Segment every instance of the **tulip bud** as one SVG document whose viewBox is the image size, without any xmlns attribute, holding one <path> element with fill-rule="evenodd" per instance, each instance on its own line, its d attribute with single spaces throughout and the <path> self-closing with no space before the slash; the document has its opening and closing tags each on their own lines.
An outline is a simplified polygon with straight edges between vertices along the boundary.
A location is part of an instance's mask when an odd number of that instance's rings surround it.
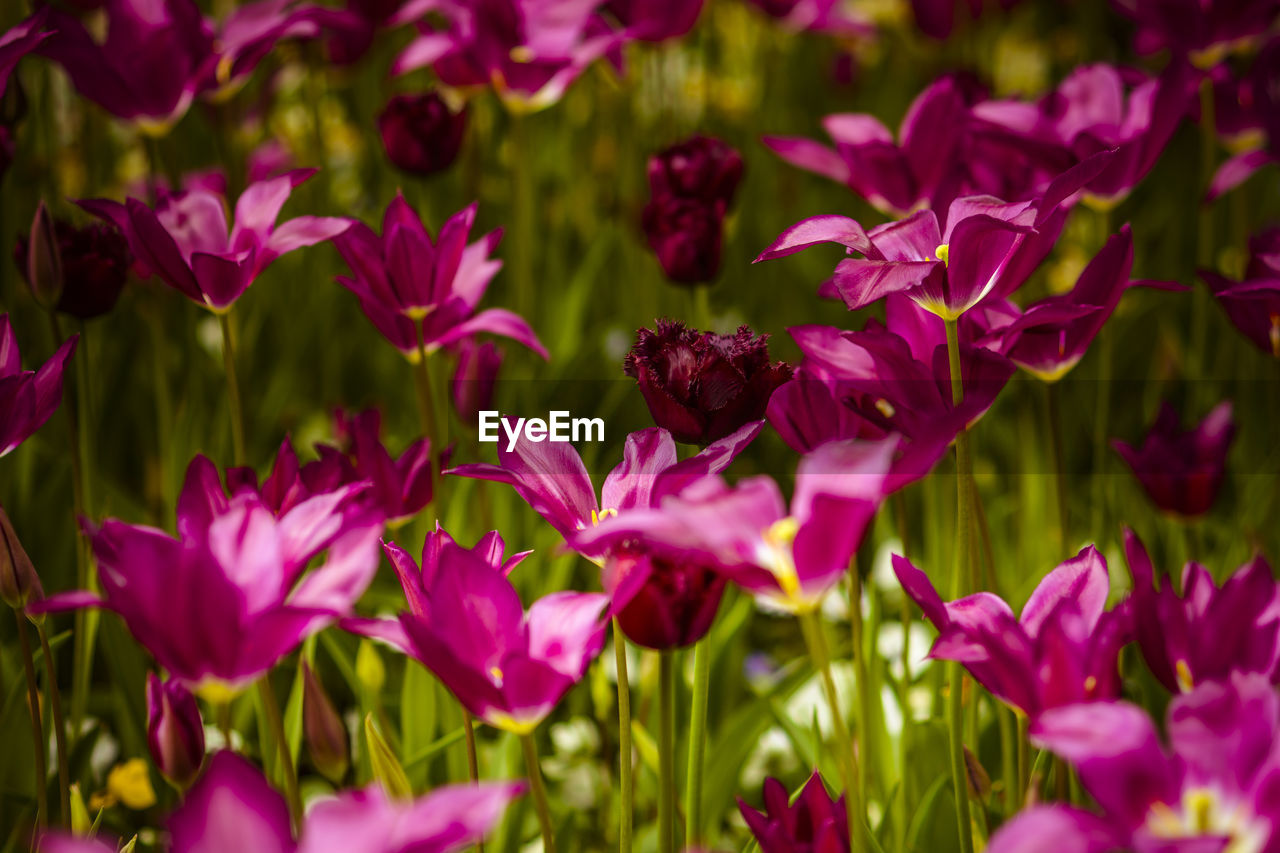
<svg viewBox="0 0 1280 853">
<path fill-rule="evenodd" d="M 366 715 L 364 726 L 370 761 L 374 778 L 380 783 L 389 797 L 398 800 L 410 800 L 413 796 L 412 789 L 403 768 L 390 746 L 375 726 L 372 713 Z"/>
<path fill-rule="evenodd" d="M 93 822 L 90 816 L 78 783 L 72 783 L 69 787 L 70 819 L 70 827 L 73 835 L 77 837 L 90 837 L 93 827 Z"/>
<path fill-rule="evenodd" d="M 715 617 L 727 581 L 724 575 L 697 563 L 661 558 L 655 555 L 620 552 L 609 557 L 603 569 L 604 589 L 610 593 L 620 626 L 627 637 L 637 645 L 659 650 L 668 650 L 692 645 L 706 635 Z"/>
<path fill-rule="evenodd" d="M 470 339 L 464 339 L 460 346 L 456 370 L 450 386 L 455 408 L 461 420 L 474 424 L 480 411 L 492 408 L 495 384 L 503 359 L 502 351 L 491 341 L 477 343 Z"/>
<path fill-rule="evenodd" d="M 362 640 L 357 648 L 355 671 L 359 682 L 370 698 L 376 698 L 380 693 L 385 683 L 386 675 L 385 667 L 373 643 L 367 640 Z"/>
<path fill-rule="evenodd" d="M 147 684 L 148 728 L 148 746 L 153 760 L 163 776 L 179 791 L 183 791 L 195 781 L 204 759 L 205 747 L 203 723 L 194 696 L 176 680 L 162 681 L 153 673 L 149 673 Z"/>
<path fill-rule="evenodd" d="M 407 172 L 419 175 L 429 175 L 445 170 L 454 162 L 460 149 L 467 122 L 466 108 L 454 113 L 436 91 L 420 95 L 399 95 L 392 98 L 378 118 L 378 128 L 388 157 L 394 165 Z"/>
<path fill-rule="evenodd" d="M 350 765 L 349 749 L 346 729 L 337 711 L 312 670 L 304 661 L 301 666 L 304 682 L 303 705 L 303 729 L 310 756 L 317 770 L 335 785 L 340 785 Z"/>
<path fill-rule="evenodd" d="M 685 284 L 699 284 L 713 281 L 721 266 L 723 215 L 718 204 L 692 199 L 664 195 L 656 197 L 644 207 L 642 223 L 648 244 L 655 253 L 667 277 L 674 282 Z"/>
<path fill-rule="evenodd" d="M 733 335 L 720 335 L 688 329 L 678 322 L 659 320 L 656 332 L 641 328 L 634 346 L 624 361 L 624 372 L 636 379 L 655 423 L 671 432 L 676 441 L 705 445 L 727 436 L 750 421 L 762 419 L 773 391 L 791 377 L 792 367 L 784 362 L 770 363 L 766 335 L 756 336 L 745 324 Z"/>
<path fill-rule="evenodd" d="M 56 220 L 53 225 L 62 272 L 63 285 L 55 310 L 83 319 L 90 319 L 108 313 L 115 305 L 127 281 L 132 259 L 126 238 L 115 226 L 105 223 L 94 223 L 78 229 L 64 220 Z M 28 269 L 34 261 L 30 241 L 20 237 L 14 251 L 15 263 L 34 291 L 36 287 Z"/>
<path fill-rule="evenodd" d="M 0 572 L 0 599 L 14 609 L 25 607 L 29 600 L 43 598 L 43 591 L 38 577 L 31 561 L 17 537 L 6 512 L 0 506 Z"/>
<path fill-rule="evenodd" d="M 686 141 L 668 148 L 651 158 L 648 165 L 648 177 L 653 197 L 670 196 L 698 200 L 711 204 L 719 203 L 721 214 L 732 201 L 743 173 L 743 161 L 739 153 L 723 141 L 697 134 Z"/>
<path fill-rule="evenodd" d="M 27 250 L 26 279 L 38 303 L 48 310 L 54 310 L 61 296 L 63 287 L 63 275 L 60 251 L 52 217 L 42 200 L 38 206 L 32 222 Z"/>
</svg>

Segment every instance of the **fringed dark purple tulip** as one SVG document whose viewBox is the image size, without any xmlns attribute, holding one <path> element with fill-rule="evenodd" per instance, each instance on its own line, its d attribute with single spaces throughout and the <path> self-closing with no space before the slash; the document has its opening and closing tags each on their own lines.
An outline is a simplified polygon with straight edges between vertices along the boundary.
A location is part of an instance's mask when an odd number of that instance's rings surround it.
<svg viewBox="0 0 1280 853">
<path fill-rule="evenodd" d="M 477 311 L 478 304 L 503 262 L 489 257 L 501 238 L 501 230 L 491 232 L 472 244 L 467 243 L 476 215 L 476 203 L 449 217 L 434 240 L 402 195 L 398 194 L 385 211 L 381 237 L 363 223 L 356 223 L 334 243 L 353 274 L 336 278 L 339 283 L 356 295 L 365 314 L 381 334 L 410 360 L 418 359 L 420 346 L 429 354 L 467 338 L 486 333 L 512 338 L 546 358 L 548 354 L 526 321 L 509 310 L 496 308 Z"/>
<path fill-rule="evenodd" d="M 1263 352 L 1280 360 L 1280 228 L 1271 228 L 1258 233 L 1250 241 L 1251 257 L 1242 282 L 1236 282 L 1219 274 L 1205 270 L 1199 273 L 1213 292 L 1231 322 Z"/>
<path fill-rule="evenodd" d="M 604 644 L 608 597 L 597 593 L 559 592 L 542 597 L 526 611 L 505 574 L 529 552 L 503 560 L 503 541 L 495 530 L 470 550 L 460 546 L 440 528 L 427 537 L 421 565 L 395 543 L 384 543 L 384 549 L 399 577 L 410 607 L 398 620 L 348 619 L 343 624 L 348 630 L 385 641 L 432 670 L 469 711 L 492 726 L 523 735 L 532 732 L 584 673 Z"/>
<path fill-rule="evenodd" d="M 524 111 L 544 108 L 560 100 L 573 81 L 592 63 L 621 45 L 624 35 L 614 30 L 596 8 L 601 4 L 567 0 L 474 0 L 465 4 L 439 4 L 438 10 L 446 20 L 443 31 L 426 22 L 419 23 L 420 34 L 396 59 L 391 70 L 397 75 L 430 65 L 445 85 L 456 87 L 493 86 L 500 97 L 512 108 Z"/>
<path fill-rule="evenodd" d="M 0 458 L 12 451 L 45 423 L 61 403 L 63 373 L 78 341 L 78 335 L 74 335 L 64 342 L 50 359 L 36 371 L 22 371 L 19 349 L 8 313 L 0 315 Z"/>
<path fill-rule="evenodd" d="M 849 12 L 847 5 L 839 0 L 750 0 L 753 4 L 785 28 L 797 32 L 816 32 L 844 38 L 870 37 L 876 31 L 870 22 Z"/>
<path fill-rule="evenodd" d="M 1167 49 L 1177 58 L 1187 58 L 1204 69 L 1213 66 L 1227 53 L 1258 41 L 1273 26 L 1280 9 L 1280 3 L 1275 0 L 1233 0 L 1229 2 L 1203 2 L 1199 0 L 1112 0 L 1112 4 L 1119 13 L 1135 22 L 1137 26 L 1134 46 L 1140 54 L 1152 54 Z"/>
<path fill-rule="evenodd" d="M 15 532 L 6 511 L 0 505 L 0 580 L 0 599 L 12 609 L 25 608 L 29 602 L 38 601 L 43 598 L 43 591 L 39 578 L 31 561 Z"/>
<path fill-rule="evenodd" d="M 104 5 L 107 21 L 106 40 L 99 42 L 74 15 L 52 7 L 47 24 L 54 33 L 39 49 L 39 53 L 62 65 L 80 94 L 120 119 L 133 121 L 150 134 L 163 134 L 182 117 L 205 83 L 205 72 L 214 56 L 214 33 L 193 0 L 106 0 Z"/>
<path fill-rule="evenodd" d="M 1048 711 L 1031 725 L 1032 742 L 1061 756 L 1076 768 L 1082 788 L 1099 808 L 1096 812 L 1062 804 L 1036 806 L 1020 813 L 998 830 L 987 849 L 991 853 L 1107 853 L 1114 850 L 1154 853 L 1177 851 L 1271 851 L 1280 839 L 1280 810 L 1275 795 L 1275 781 L 1280 771 L 1280 699 L 1265 677 L 1236 675 L 1226 681 L 1209 683 L 1173 700 L 1168 709 L 1167 749 L 1145 711 L 1125 702 L 1099 702 L 1067 706 Z"/>
<path fill-rule="evenodd" d="M 624 363 L 625 374 L 635 378 L 656 425 L 670 432 L 677 441 L 706 446 L 763 417 L 774 389 L 791 378 L 792 367 L 784 362 L 770 362 L 767 345 L 768 335 L 756 336 L 748 326 L 741 326 L 733 336 L 691 330 L 678 321 L 659 320 L 655 332 L 643 327 Z"/>
<path fill-rule="evenodd" d="M 719 476 L 707 476 L 653 508 L 636 510 L 600 520 L 598 526 L 583 529 L 571 538 L 570 545 L 586 553 L 633 544 L 661 557 L 712 564 L 765 605 L 795 614 L 811 614 L 844 575 L 866 529 L 889 490 L 891 466 L 899 443 L 896 436 L 879 442 L 830 442 L 802 459 L 796 475 L 796 487 L 789 509 L 776 483 L 766 475 L 746 479 L 731 488 Z"/>
<path fill-rule="evenodd" d="M 651 42 L 660 42 L 684 36 L 693 28 L 703 8 L 704 0 L 608 0 L 604 8 L 618 21 L 627 39 Z"/>
<path fill-rule="evenodd" d="M 303 705 L 303 734 L 311 760 L 318 771 L 335 785 L 340 785 L 350 766 L 350 750 L 346 727 L 316 674 L 304 660 L 302 667 L 304 682 Z"/>
<path fill-rule="evenodd" d="M 62 288 L 54 302 L 57 311 L 82 319 L 90 319 L 109 313 L 114 307 L 127 281 L 132 260 L 127 240 L 118 228 L 109 223 L 94 223 L 78 228 L 61 218 L 52 222 L 62 271 Z M 20 236 L 15 246 L 14 259 L 20 272 L 34 288 L 28 273 L 30 240 Z"/>
<path fill-rule="evenodd" d="M 1156 572 L 1142 543 L 1133 531 L 1126 528 L 1124 545 L 1133 582 L 1130 605 L 1137 640 L 1151 673 L 1172 692 L 1186 692 L 1207 681 L 1226 680 L 1233 672 L 1260 673 L 1275 682 L 1280 674 L 1280 589 L 1266 560 L 1258 555 L 1234 571 L 1220 588 L 1206 569 L 1198 563 L 1188 562 L 1183 571 L 1180 594 L 1173 588 L 1170 575 L 1164 573 L 1159 590 L 1156 586 Z"/>
<path fill-rule="evenodd" d="M 163 681 L 153 672 L 148 674 L 146 691 L 148 720 L 147 725 L 148 747 L 154 763 L 166 780 L 181 791 L 187 790 L 199 775 L 205 757 L 205 743 L 203 723 L 195 698 L 178 680 Z"/>
<path fill-rule="evenodd" d="M 454 853 L 481 840 L 499 822 L 508 804 L 525 789 L 522 783 L 505 782 L 444 786 L 412 802 L 391 801 L 378 784 L 313 803 L 302 822 L 300 841 L 294 839 L 284 798 L 272 788 L 259 770 L 243 758 L 226 750 L 212 756 L 204 773 L 168 820 L 172 853 L 226 853 L 235 849 L 260 853 L 348 853 L 355 848 L 370 853 Z M 87 853 L 94 848 L 68 848 L 68 853 Z"/>
<path fill-rule="evenodd" d="M 1152 501 L 1159 509 L 1186 517 L 1196 517 L 1208 512 L 1216 499 L 1226 474 L 1226 460 L 1236 431 L 1231 401 L 1220 403 L 1193 429 L 1183 430 L 1178 412 L 1167 401 L 1162 403 L 1159 413 L 1139 449 L 1118 439 L 1111 442 L 1116 451 L 1130 467 Z"/>
<path fill-rule="evenodd" d="M 421 95 L 402 94 L 392 98 L 377 118 L 377 125 L 388 159 L 399 168 L 411 174 L 429 175 L 446 170 L 455 160 L 461 147 L 467 125 L 467 111 L 465 106 L 455 111 L 435 90 Z"/>
<path fill-rule="evenodd" d="M 251 185 L 238 197 L 230 229 L 226 219 L 225 199 L 205 189 L 163 195 L 154 209 L 132 197 L 123 204 L 105 199 L 81 201 L 80 206 L 104 220 L 115 224 L 127 235 L 132 252 L 141 267 L 198 304 L 215 312 L 225 312 L 275 259 L 288 252 L 335 238 L 353 225 L 348 218 L 301 216 L 277 224 L 276 220 L 293 190 L 316 172 L 312 169 L 300 169 Z"/>
<path fill-rule="evenodd" d="M 698 284 L 712 281 L 719 272 L 724 219 L 742 176 L 743 162 L 738 152 L 719 139 L 699 135 L 654 154 L 648 165 L 650 199 L 642 213 L 642 224 L 649 244 L 656 254 L 668 278 L 677 283 Z"/>
<path fill-rule="evenodd" d="M 763 787 L 763 810 L 757 811 L 738 798 L 739 811 L 763 853 L 837 853 L 848 850 L 850 846 L 848 819 L 843 796 L 833 801 L 819 773 L 815 769 L 793 802 L 783 784 L 776 778 L 767 778 Z"/>
<path fill-rule="evenodd" d="M 944 603 L 925 574 L 901 556 L 893 556 L 893 568 L 904 589 L 939 632 L 929 657 L 962 662 L 977 682 L 1002 701 L 1034 719 L 1047 709 L 1078 702 L 1119 697 L 1121 684 L 1118 668 L 1119 650 L 1130 641 L 1130 621 L 1127 609 L 1104 610 L 1110 587 L 1106 560 L 1091 545 L 1049 573 L 1032 593 L 1018 618 L 1005 601 L 985 591 L 948 603 Z"/>
<path fill-rule="evenodd" d="M 177 508 L 177 539 L 155 529 L 111 519 L 88 530 L 98 562 L 102 593 L 69 592 L 44 600 L 39 609 L 48 613 L 96 605 L 118 613 L 136 638 L 176 680 L 225 701 L 272 667 L 309 636 L 347 614 L 377 570 L 377 542 L 383 519 L 358 498 L 364 484 L 308 498 L 277 517 L 257 493 L 241 489 L 228 499 L 213 463 L 200 455 L 190 464 Z M 307 567 L 323 551 L 328 557 L 314 570 Z"/>
</svg>

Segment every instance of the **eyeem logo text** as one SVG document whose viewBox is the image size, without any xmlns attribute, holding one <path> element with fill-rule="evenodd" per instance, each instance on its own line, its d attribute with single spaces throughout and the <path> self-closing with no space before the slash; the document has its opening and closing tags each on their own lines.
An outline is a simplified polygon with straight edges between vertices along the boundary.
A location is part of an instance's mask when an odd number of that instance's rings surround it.
<svg viewBox="0 0 1280 853">
<path fill-rule="evenodd" d="M 550 411 L 546 420 L 539 418 L 502 418 L 495 410 L 483 410 L 478 413 L 478 437 L 480 442 L 499 442 L 498 430 L 499 424 L 507 439 L 506 450 L 511 453 L 521 435 L 530 442 L 604 442 L 604 421 L 600 418 L 571 418 L 568 411 Z"/>
</svg>

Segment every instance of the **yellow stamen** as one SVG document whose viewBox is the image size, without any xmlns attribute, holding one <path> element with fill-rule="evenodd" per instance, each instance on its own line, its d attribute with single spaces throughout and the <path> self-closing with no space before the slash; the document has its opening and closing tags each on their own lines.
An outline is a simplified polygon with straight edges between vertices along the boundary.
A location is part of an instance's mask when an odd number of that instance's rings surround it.
<svg viewBox="0 0 1280 853">
<path fill-rule="evenodd" d="M 1194 686 L 1194 681 L 1188 663 L 1183 659 L 1179 659 L 1175 665 L 1176 680 L 1180 689 L 1184 692 L 1190 692 Z"/>
<path fill-rule="evenodd" d="M 949 264 L 949 244 L 940 244 L 935 250 L 935 257 L 946 265 Z"/>
<path fill-rule="evenodd" d="M 1269 338 L 1273 356 L 1280 359 L 1280 313 L 1270 315 L 1270 323 Z"/>
<path fill-rule="evenodd" d="M 891 418 L 895 416 L 896 411 L 890 402 L 882 398 L 876 400 L 875 407 L 885 418 Z"/>
<path fill-rule="evenodd" d="M 607 508 L 602 510 L 593 509 L 591 512 L 591 518 L 592 526 L 597 526 L 599 522 L 605 519 L 617 516 L 617 509 Z"/>
</svg>

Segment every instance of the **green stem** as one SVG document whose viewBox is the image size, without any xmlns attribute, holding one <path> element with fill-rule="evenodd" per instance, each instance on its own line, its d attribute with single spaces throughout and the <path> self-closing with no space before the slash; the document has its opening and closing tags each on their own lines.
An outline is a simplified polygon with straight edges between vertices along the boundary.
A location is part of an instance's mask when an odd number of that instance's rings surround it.
<svg viewBox="0 0 1280 853">
<path fill-rule="evenodd" d="M 71 818 L 69 785 L 70 781 L 68 765 L 69 758 L 67 748 L 65 723 L 56 673 L 56 667 L 50 644 L 42 623 L 36 623 L 36 631 L 40 641 L 45 664 L 49 702 L 52 711 L 59 778 L 60 808 L 60 820 L 69 827 Z"/>
<path fill-rule="evenodd" d="M 469 779 L 472 784 L 478 783 L 480 779 L 476 741 L 472 714 L 464 706 L 462 713 L 467 754 Z M 477 842 L 476 846 L 478 853 L 484 853 L 484 845 L 482 840 Z"/>
<path fill-rule="evenodd" d="M 659 693 L 659 787 L 658 816 L 659 832 L 658 845 L 660 853 L 674 853 L 675 847 L 674 815 L 676 794 L 674 762 L 675 672 L 674 654 L 670 651 L 661 651 L 660 656 Z"/>
<path fill-rule="evenodd" d="M 613 617 L 613 626 L 617 680 L 619 725 L 619 752 L 621 795 L 619 838 L 619 853 L 630 853 L 632 847 L 634 796 L 634 783 L 632 760 L 630 693 L 626 652 L 626 641 L 618 619 Z"/>
<path fill-rule="evenodd" d="M 535 206 L 534 165 L 528 124 L 530 120 L 527 116 L 511 114 L 513 150 L 518 158 L 514 164 L 513 200 L 515 209 L 514 218 L 514 231 L 511 250 L 513 263 L 512 272 L 515 288 L 515 311 L 538 328 L 536 318 L 531 315 L 533 304 Z"/>
<path fill-rule="evenodd" d="M 1058 519 L 1061 553 L 1065 554 L 1070 540 L 1068 530 L 1068 503 L 1066 482 L 1064 450 L 1060 401 L 1057 383 L 1045 383 L 1047 424 L 1050 440 Z"/>
<path fill-rule="evenodd" d="M 302 810 L 296 773 L 284 728 L 280 707 L 270 684 L 269 674 L 264 674 L 258 682 L 259 692 L 269 731 L 265 733 L 261 747 L 264 758 L 272 748 L 276 750 L 281 765 L 286 797 L 292 822 L 296 831 L 300 826 Z"/>
<path fill-rule="evenodd" d="M 23 608 L 18 608 L 14 610 L 17 621 L 19 638 L 28 690 L 28 704 L 34 752 L 37 811 L 36 822 L 37 828 L 45 825 L 48 817 L 46 752 L 40 708 L 39 693 L 31 647 L 26 628 L 27 617 Z"/>
<path fill-rule="evenodd" d="M 950 682 L 947 717 L 950 746 L 950 762 L 961 853 L 973 853 L 973 844 L 962 731 L 964 668 L 958 663 L 950 663 L 948 667 Z M 970 551 L 970 507 L 972 464 L 967 431 L 963 430 L 956 437 L 957 494 L 957 519 L 955 561 L 952 585 L 952 599 L 963 597 Z M 945 324 L 953 405 L 959 406 L 964 396 L 959 353 L 958 324 L 956 320 L 947 320 Z"/>
<path fill-rule="evenodd" d="M 1107 435 L 1109 427 L 1109 412 L 1111 400 L 1110 388 L 1112 365 L 1113 333 L 1105 327 L 1100 330 L 1098 338 L 1098 351 L 1099 370 L 1093 438 L 1092 505 L 1091 510 L 1090 535 L 1095 537 L 1101 548 L 1108 538 L 1104 523 L 1104 512 L 1107 496 L 1105 471 L 1107 460 Z"/>
<path fill-rule="evenodd" d="M 849 605 L 852 659 L 855 676 L 854 693 L 858 698 L 858 724 L 851 737 L 851 746 L 858 760 L 857 790 L 864 793 L 862 800 L 864 811 L 868 788 L 868 768 L 874 764 L 872 739 L 866 736 L 870 726 L 871 710 L 871 696 L 869 690 L 869 678 L 864 645 L 864 626 L 862 614 L 862 578 L 855 561 L 849 573 Z M 867 823 L 866 814 L 860 814 L 859 818 L 863 825 Z"/>
<path fill-rule="evenodd" d="M 899 685 L 899 700 L 902 716 L 902 724 L 899 740 L 899 762 L 901 769 L 899 788 L 899 800 L 901 811 L 899 818 L 895 823 L 897 847 L 899 851 L 906 851 L 910 800 L 908 764 L 911 737 L 912 715 L 910 710 L 911 658 L 910 628 L 912 620 L 911 601 L 908 596 L 902 596 L 900 616 L 903 637 L 901 658 L 902 676 Z M 903 556 L 909 560 L 911 556 L 908 540 L 907 506 L 903 492 L 899 490 L 893 494 L 892 499 Z"/>
<path fill-rule="evenodd" d="M 431 457 L 429 469 L 431 504 L 436 508 L 439 515 L 440 500 L 437 491 L 441 486 L 442 479 L 439 475 L 437 463 L 441 453 L 440 438 L 428 353 L 425 342 L 421 321 L 415 321 L 418 336 L 417 349 L 418 358 L 415 366 L 415 382 L 421 427 L 428 441 Z"/>
<path fill-rule="evenodd" d="M 814 613 L 810 610 L 799 613 L 798 617 L 812 663 L 820 676 L 832 719 L 840 760 L 839 764 L 845 788 L 845 798 L 853 853 L 862 853 L 867 847 L 862 821 L 861 793 L 858 787 L 859 774 L 857 757 L 853 752 L 852 740 L 841 710 L 830 663 L 830 657 L 822 627 Z"/>
<path fill-rule="evenodd" d="M 1011 815 L 1017 808 L 1016 793 L 1018 785 L 1015 724 L 1012 717 L 1014 712 L 1007 707 L 999 706 L 996 711 L 1001 743 L 1002 779 L 1004 784 L 1005 806 L 1005 815 Z"/>
<path fill-rule="evenodd" d="M 521 740 L 533 797 L 542 835 L 544 853 L 555 853 L 554 829 L 546 790 L 540 768 L 536 746 L 532 733 L 521 735 Z"/>
<path fill-rule="evenodd" d="M 1027 787 L 1029 783 L 1029 718 L 1020 712 L 1015 711 L 1017 746 L 1017 771 L 1016 808 L 1021 808 L 1026 799 Z"/>
<path fill-rule="evenodd" d="M 63 392 L 63 404 L 67 420 L 69 455 L 72 473 L 77 584 L 80 589 L 95 589 L 94 581 L 90 576 L 90 556 L 88 540 L 79 531 L 79 519 L 86 515 L 86 475 L 80 439 L 79 416 L 81 409 L 77 394 L 87 378 L 79 369 L 86 355 L 82 351 L 81 358 L 73 360 L 70 382 L 72 387 Z M 81 608 L 74 615 L 72 710 L 73 731 L 78 732 L 80 723 L 84 716 L 90 679 L 93 652 L 89 628 L 89 613 Z M 55 349 L 65 341 L 56 312 L 50 311 L 49 316 Z"/>
<path fill-rule="evenodd" d="M 230 309 L 217 313 L 221 333 L 224 367 L 227 385 L 227 396 L 230 416 L 234 459 L 236 465 L 241 466 L 247 464 L 244 421 L 239 385 L 236 372 L 233 334 L 231 326 Z"/>
<path fill-rule="evenodd" d="M 693 306 L 693 321 L 701 332 L 713 331 L 712 324 L 713 318 L 710 306 L 710 284 L 700 284 L 692 286 Z"/>
<path fill-rule="evenodd" d="M 160 482 L 161 504 L 165 513 L 176 503 L 173 492 L 171 459 L 173 444 L 173 413 L 167 368 L 168 357 L 162 308 L 153 300 L 143 307 L 150 327 L 153 356 L 153 389 L 156 424 L 156 447 Z"/>
<path fill-rule="evenodd" d="M 223 748 L 229 751 L 234 751 L 233 740 L 232 711 L 232 701 L 217 702 L 214 709 L 217 725 L 223 737 L 224 743 Z"/>
<path fill-rule="evenodd" d="M 686 796 L 686 849 L 701 847 L 703 842 L 702 823 L 702 793 L 705 762 L 707 715 L 710 671 L 710 640 L 709 636 L 698 641 L 694 648 L 694 676 L 690 723 L 689 759 Z"/>
<path fill-rule="evenodd" d="M 1210 269 L 1214 268 L 1213 224 L 1212 209 L 1204 197 L 1216 167 L 1216 149 L 1217 139 L 1212 78 L 1206 73 L 1200 83 L 1200 147 L 1201 151 L 1200 176 L 1197 223 L 1197 265 L 1202 268 Z M 1209 307 L 1208 291 L 1205 287 L 1197 286 L 1193 288 L 1192 322 L 1190 348 L 1191 358 L 1196 360 L 1195 378 L 1200 379 L 1207 378 L 1208 353 L 1205 345 Z"/>
</svg>

